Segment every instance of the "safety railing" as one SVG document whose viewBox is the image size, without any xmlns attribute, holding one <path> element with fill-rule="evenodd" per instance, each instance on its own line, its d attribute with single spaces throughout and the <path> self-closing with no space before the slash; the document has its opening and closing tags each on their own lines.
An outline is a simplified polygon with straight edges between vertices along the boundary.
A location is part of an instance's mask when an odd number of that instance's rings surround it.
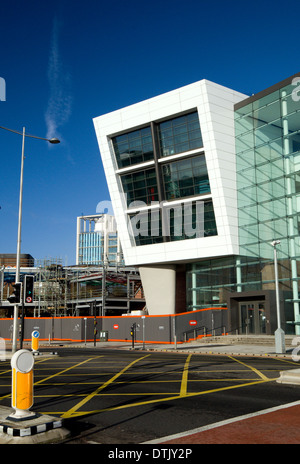
<svg viewBox="0 0 300 464">
<path fill-rule="evenodd" d="M 225 335 L 227 334 L 225 326 L 218 327 L 214 328 L 208 328 L 205 326 L 201 325 L 201 326 L 194 327 L 183 333 L 183 340 L 186 344 L 189 340 L 196 340 L 201 338 L 210 337 L 218 335 Z"/>
</svg>

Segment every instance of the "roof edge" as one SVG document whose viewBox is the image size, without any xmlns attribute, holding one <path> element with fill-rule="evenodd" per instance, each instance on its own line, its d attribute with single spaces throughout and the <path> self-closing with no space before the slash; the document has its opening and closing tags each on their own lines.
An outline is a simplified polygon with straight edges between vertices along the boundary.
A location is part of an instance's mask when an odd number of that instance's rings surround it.
<svg viewBox="0 0 300 464">
<path fill-rule="evenodd" d="M 300 79 L 300 72 L 299 72 L 295 74 L 261 91 L 239 102 L 234 105 L 234 109 L 235 111 L 257 100 L 274 92 L 287 85 L 291 84 L 293 79 L 297 77 L 299 77 Z"/>
</svg>

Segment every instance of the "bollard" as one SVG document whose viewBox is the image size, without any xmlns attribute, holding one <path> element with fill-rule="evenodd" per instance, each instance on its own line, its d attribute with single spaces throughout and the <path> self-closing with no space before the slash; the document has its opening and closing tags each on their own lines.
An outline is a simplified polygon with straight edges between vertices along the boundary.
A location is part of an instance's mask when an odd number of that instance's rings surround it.
<svg viewBox="0 0 300 464">
<path fill-rule="evenodd" d="M 32 333 L 32 341 L 31 345 L 33 353 L 34 352 L 38 352 L 39 344 L 39 337 L 40 335 L 38 330 L 34 330 Z"/>
<path fill-rule="evenodd" d="M 131 327 L 131 332 L 130 332 L 132 340 L 132 349 L 134 349 L 135 332 L 135 330 L 136 324 L 134 323 Z"/>
<path fill-rule="evenodd" d="M 33 375 L 34 357 L 31 352 L 25 349 L 22 349 L 13 354 L 11 361 L 12 373 L 12 395 L 11 404 L 15 412 L 6 419 L 19 420 L 24 420 L 36 415 L 28 409 L 33 405 Z"/>
</svg>

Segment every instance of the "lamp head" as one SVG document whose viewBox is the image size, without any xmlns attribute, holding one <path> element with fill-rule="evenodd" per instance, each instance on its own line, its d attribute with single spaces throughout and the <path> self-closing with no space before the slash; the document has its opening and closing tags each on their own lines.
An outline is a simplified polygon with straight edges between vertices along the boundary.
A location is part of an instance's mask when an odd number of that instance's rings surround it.
<svg viewBox="0 0 300 464">
<path fill-rule="evenodd" d="M 52 138 L 48 140 L 49 142 L 53 144 L 57 144 L 60 143 L 60 140 L 56 138 Z"/>
<path fill-rule="evenodd" d="M 275 247 L 275 246 L 280 244 L 281 242 L 278 240 L 273 240 L 275 241 L 271 242 L 271 245 Z"/>
</svg>

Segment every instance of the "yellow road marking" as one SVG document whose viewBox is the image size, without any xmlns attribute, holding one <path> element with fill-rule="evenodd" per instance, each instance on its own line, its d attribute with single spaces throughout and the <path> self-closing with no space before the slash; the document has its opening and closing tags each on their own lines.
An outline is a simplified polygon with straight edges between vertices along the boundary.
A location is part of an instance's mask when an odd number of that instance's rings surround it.
<svg viewBox="0 0 300 464">
<path fill-rule="evenodd" d="M 187 392 L 188 371 L 190 360 L 192 355 L 190 354 L 187 358 L 185 363 L 182 375 L 181 386 L 180 392 L 180 396 L 185 396 Z"/>
<path fill-rule="evenodd" d="M 272 381 L 277 379 L 268 379 L 266 380 L 259 380 L 252 382 L 240 385 L 236 385 L 209 390 L 201 392 L 191 393 L 187 394 L 183 396 L 178 395 L 160 399 L 148 400 L 150 401 L 136 402 L 131 404 L 127 404 L 118 406 L 113 406 L 108 408 L 97 410 L 88 411 L 84 411 L 73 413 L 73 417 L 78 416 L 82 416 L 90 414 L 96 414 L 102 412 L 112 411 L 122 409 L 147 405 L 168 401 L 170 401 L 198 396 L 223 391 L 244 387 L 263 383 Z M 55 412 L 55 414 L 60 414 L 63 419 L 66 413 L 60 412 Z M 53 412 L 43 412 L 43 414 L 53 414 Z"/>
<path fill-rule="evenodd" d="M 235 358 L 230 356 L 227 356 L 231 359 L 245 366 L 250 369 L 254 372 L 261 378 L 265 381 L 266 381 L 270 380 L 261 372 L 257 369 Z"/>
<path fill-rule="evenodd" d="M 72 408 L 66 412 L 60 417 L 65 418 L 67 418 L 72 416 L 82 414 L 80 413 L 75 414 L 77 410 L 81 407 L 96 395 L 110 384 L 117 378 L 123 374 L 124 372 L 130 368 L 136 363 L 149 356 L 151 355 L 147 355 L 133 361 L 119 372 L 116 374 L 106 382 L 99 387 L 93 392 L 87 396 L 82 401 L 78 403 Z"/>
<path fill-rule="evenodd" d="M 278 361 L 276 360 L 283 362 L 289 363 L 294 365 L 298 365 L 299 367 L 299 362 L 297 361 L 290 361 L 286 359 L 277 358 L 273 358 L 273 357 L 271 358 L 275 360 Z"/>
<path fill-rule="evenodd" d="M 277 379 L 270 379 L 258 370 L 230 356 L 228 357 L 243 365 L 257 374 L 262 380 L 254 381 L 251 379 L 246 383 L 213 389 L 200 392 L 191 393 L 187 393 L 188 375 L 191 355 L 188 356 L 184 365 L 183 372 L 168 371 L 169 374 L 182 373 L 181 382 L 180 393 L 176 395 L 172 393 L 150 393 L 147 395 L 168 396 L 165 398 L 157 398 L 152 400 L 117 406 L 95 411 L 84 411 L 78 412 L 78 409 L 99 393 L 110 384 L 116 380 L 119 376 L 125 373 L 132 365 L 150 355 L 150 354 L 132 362 L 109 380 L 103 384 L 71 409 L 65 412 L 55 412 L 56 415 L 62 415 L 62 417 L 78 416 L 105 411 L 111 411 L 119 409 L 124 409 L 128 407 L 133 407 L 174 400 L 196 396 L 248 386 L 275 380 Z M 96 359 L 93 357 L 79 363 L 38 381 L 34 384 L 41 384 L 41 383 L 65 373 L 87 362 Z M 123 382 L 119 381 L 114 383 L 147 383 L 147 381 L 131 382 Z M 247 379 L 225 379 L 224 381 L 228 381 L 232 380 L 245 382 Z M 205 379 L 203 380 L 194 380 L 197 381 L 214 381 L 218 380 L 223 381 L 222 379 Z M 106 396 L 116 396 L 119 394 L 101 393 Z M 11 394 L 3 396 L 0 400 L 9 397 Z M 79 396 L 81 395 L 64 395 L 62 396 Z M 10 370 L 1 373 L 3 374 L 12 371 Z M 39 360 L 39 362 L 45 362 L 46 360 Z M 151 381 L 154 382 L 166 382 L 164 381 Z M 133 374 L 139 373 L 137 370 Z M 141 395 L 145 395 L 145 393 L 141 393 Z M 131 373 L 126 372 L 127 375 Z"/>
<path fill-rule="evenodd" d="M 80 363 L 70 366 L 70 367 L 56 373 L 50 376 L 44 378 L 34 383 L 34 385 L 36 385 L 46 381 L 52 378 L 60 375 L 66 372 L 79 366 L 88 362 L 92 359 L 96 359 L 94 357 L 93 358 L 89 358 L 84 361 L 80 362 Z M 97 357 L 101 357 L 103 356 L 99 356 Z"/>
</svg>

